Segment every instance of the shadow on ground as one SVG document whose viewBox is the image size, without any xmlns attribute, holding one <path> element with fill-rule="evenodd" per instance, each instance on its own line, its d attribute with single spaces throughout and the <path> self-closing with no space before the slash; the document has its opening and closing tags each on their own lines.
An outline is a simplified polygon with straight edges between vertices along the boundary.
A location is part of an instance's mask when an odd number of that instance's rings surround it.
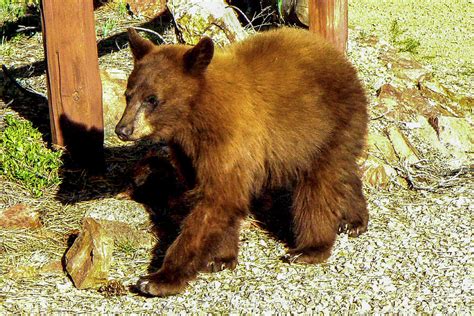
<svg viewBox="0 0 474 316">
<path fill-rule="evenodd" d="M 186 190 L 184 185 L 179 181 L 176 173 L 168 158 L 167 147 L 161 144 L 138 143 L 131 146 L 106 147 L 102 156 L 98 147 L 89 152 L 87 144 L 103 137 L 101 132 L 89 129 L 70 121 L 65 117 L 61 117 L 61 123 L 71 132 L 64 137 L 73 139 L 78 147 L 68 149 L 74 156 L 81 157 L 82 164 L 72 161 L 69 156 L 64 155 L 64 164 L 61 170 L 62 183 L 56 195 L 56 199 L 65 206 L 81 202 L 113 197 L 125 194 L 131 199 L 144 205 L 148 211 L 154 233 L 159 241 L 153 249 L 153 257 L 149 267 L 149 272 L 156 271 L 161 265 L 167 249 L 178 235 L 181 222 L 190 211 L 191 205 L 181 197 Z M 17 79 L 33 77 L 43 75 L 46 70 L 46 62 L 42 60 L 15 68 L 5 68 L 0 77 L 0 105 L 10 108 L 29 121 L 40 131 L 45 141 L 51 145 L 48 103 L 46 97 L 27 90 L 17 83 Z M 293 244 L 291 230 L 291 218 L 289 210 L 291 194 L 284 189 L 267 193 L 252 203 L 252 215 L 258 225 L 275 238 L 285 243 L 289 246 Z M 40 11 L 32 11 L 28 16 L 2 26 L 2 35 L 5 41 L 11 40 L 23 24 L 26 28 L 22 32 L 29 36 L 41 31 Z M 127 45 L 127 32 L 121 32 L 97 42 L 99 57 L 121 50 Z M 141 27 L 152 29 L 160 33 L 172 23 L 171 16 L 161 16 L 142 24 Z M 97 1 L 98 7 L 106 1 Z"/>
</svg>

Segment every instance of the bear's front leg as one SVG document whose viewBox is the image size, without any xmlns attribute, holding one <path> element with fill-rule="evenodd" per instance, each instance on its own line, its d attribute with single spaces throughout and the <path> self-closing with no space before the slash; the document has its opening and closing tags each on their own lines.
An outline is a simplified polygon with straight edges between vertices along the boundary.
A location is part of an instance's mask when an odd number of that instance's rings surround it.
<svg viewBox="0 0 474 316">
<path fill-rule="evenodd" d="M 204 201 L 197 203 L 193 210 L 184 220 L 181 233 L 169 248 L 166 253 L 162 268 L 157 272 L 140 278 L 137 284 L 137 288 L 145 295 L 158 296 L 165 296 L 175 294 L 180 292 L 187 286 L 188 282 L 197 276 L 198 271 L 206 270 L 206 266 L 219 252 L 219 248 L 225 241 L 225 237 L 228 229 L 236 227 L 245 214 L 238 207 L 231 205 L 218 205 Z"/>
</svg>

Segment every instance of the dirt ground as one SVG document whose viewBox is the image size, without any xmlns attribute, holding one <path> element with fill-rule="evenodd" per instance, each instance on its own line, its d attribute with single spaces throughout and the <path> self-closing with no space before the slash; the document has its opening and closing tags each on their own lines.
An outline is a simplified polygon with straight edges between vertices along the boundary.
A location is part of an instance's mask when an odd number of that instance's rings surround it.
<svg viewBox="0 0 474 316">
<path fill-rule="evenodd" d="M 202 275 L 182 294 L 166 298 L 145 298 L 128 290 L 149 268 L 155 241 L 151 233 L 149 215 L 143 204 L 122 197 L 119 193 L 125 190 L 129 181 L 129 171 L 148 149 L 147 145 L 126 146 L 108 138 L 106 153 L 107 177 L 90 177 L 74 169 L 63 169 L 63 185 L 39 198 L 34 198 L 17 183 L 0 178 L 0 210 L 22 203 L 40 212 L 43 225 L 40 229 L 0 229 L 0 314 L 35 313 L 196 313 L 312 313 L 319 312 L 340 314 L 357 313 L 451 313 L 468 314 L 474 312 L 473 287 L 474 263 L 473 234 L 474 184 L 472 172 L 439 178 L 450 185 L 431 190 L 408 189 L 393 185 L 386 189 L 365 188 L 371 216 L 368 233 L 354 239 L 339 235 L 333 254 L 326 264 L 306 266 L 285 263 L 279 258 L 285 254 L 285 244 L 280 240 L 278 228 L 265 227 L 257 215 L 247 221 L 241 235 L 241 252 L 236 270 Z M 358 69 L 373 103 L 379 82 L 385 78 L 376 67 L 380 52 L 361 39 L 373 36 L 388 41 L 390 25 L 394 19 L 399 20 L 406 34 L 420 41 L 419 53 L 414 57 L 435 73 L 453 91 L 472 96 L 473 68 L 473 20 L 474 4 L 470 1 L 453 0 L 436 3 L 429 1 L 390 1 L 359 0 L 350 2 L 350 38 L 348 55 Z M 145 237 L 137 242 L 123 240 L 115 245 L 109 278 L 124 286 L 125 291 L 77 290 L 62 269 L 61 261 L 69 244 L 68 236 L 76 234 L 85 216 L 128 223 Z M 30 86 L 40 93 L 46 93 L 41 32 L 31 32 L 11 38 L 0 46 L 1 60 L 19 81 Z M 129 72 L 132 64 L 123 33 L 127 26 L 146 23 L 144 19 L 132 19 L 112 5 L 106 5 L 96 11 L 97 29 L 101 67 Z M 47 138 L 49 134 L 47 107 L 44 97 L 20 91 L 3 79 L 0 83 L 0 123 L 8 112 L 29 119 Z M 148 26 L 172 38 L 171 25 L 162 20 Z"/>
</svg>

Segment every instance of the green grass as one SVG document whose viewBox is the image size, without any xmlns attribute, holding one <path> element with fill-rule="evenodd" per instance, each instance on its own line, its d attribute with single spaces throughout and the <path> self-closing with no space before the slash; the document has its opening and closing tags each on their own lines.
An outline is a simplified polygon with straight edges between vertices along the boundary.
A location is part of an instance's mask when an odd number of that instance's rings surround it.
<svg viewBox="0 0 474 316">
<path fill-rule="evenodd" d="M 25 14 L 26 8 L 26 1 L 4 0 L 0 0 L 0 17 L 2 21 L 5 20 L 9 20 L 17 18 Z"/>
<path fill-rule="evenodd" d="M 45 190 L 59 184 L 60 180 L 58 171 L 62 163 L 61 158 L 62 152 L 48 149 L 42 140 L 42 136 L 40 132 L 32 126 L 31 122 L 22 119 L 18 119 L 11 115 L 5 117 L 6 128 L 0 135 L 0 174 L 11 180 L 19 183 L 29 190 L 35 196 L 41 196 Z"/>
<path fill-rule="evenodd" d="M 105 37 L 106 37 L 113 33 L 114 29 L 116 28 L 117 24 L 116 20 L 113 18 L 108 18 L 105 22 L 102 27 L 102 36 Z"/>
<path fill-rule="evenodd" d="M 117 9 L 119 13 L 120 16 L 127 16 L 128 12 L 127 6 L 127 2 L 125 0 L 121 0 L 117 5 Z"/>
<path fill-rule="evenodd" d="M 391 24 L 389 32 L 390 38 L 391 43 L 398 48 L 399 52 L 408 52 L 416 55 L 418 49 L 420 45 L 419 41 L 411 37 L 405 37 L 406 30 L 402 29 L 397 19 L 394 19 Z"/>
<path fill-rule="evenodd" d="M 39 0 L 0 0 L 0 22 L 5 21 L 11 21 L 16 19 L 26 14 L 27 7 L 30 5 L 39 5 Z"/>
</svg>

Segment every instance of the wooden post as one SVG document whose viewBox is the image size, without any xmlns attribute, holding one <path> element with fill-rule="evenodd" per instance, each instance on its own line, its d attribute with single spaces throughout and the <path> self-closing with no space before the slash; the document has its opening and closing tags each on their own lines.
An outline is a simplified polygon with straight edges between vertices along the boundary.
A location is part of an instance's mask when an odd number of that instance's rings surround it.
<svg viewBox="0 0 474 316">
<path fill-rule="evenodd" d="M 102 92 L 98 62 L 98 56 L 95 33 L 95 26 L 93 6 L 93 1 L 73 0 L 68 0 L 67 4 L 62 0 L 43 0 L 41 6 L 42 17 L 43 37 L 47 66 L 47 76 L 49 104 L 52 139 L 55 144 L 66 147 L 73 160 L 81 165 L 94 171 L 102 170 L 104 164 L 103 149 L 104 134 L 103 127 Z"/>
<path fill-rule="evenodd" d="M 335 45 L 340 51 L 345 52 L 347 47 L 348 31 L 348 0 L 309 0 L 309 29 L 314 32 L 320 34 Z"/>
</svg>

